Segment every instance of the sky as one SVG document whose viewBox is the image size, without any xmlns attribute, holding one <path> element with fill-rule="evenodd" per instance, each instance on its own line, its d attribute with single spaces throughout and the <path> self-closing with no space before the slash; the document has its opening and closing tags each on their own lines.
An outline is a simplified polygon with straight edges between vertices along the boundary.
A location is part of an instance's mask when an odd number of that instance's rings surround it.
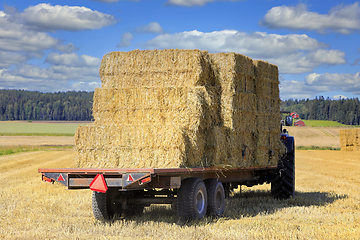
<svg viewBox="0 0 360 240">
<path fill-rule="evenodd" d="M 234 52 L 275 64 L 279 66 L 280 94 L 281 99 L 312 99 L 319 96 L 332 99 L 360 97 L 360 1 L 307 0 L 297 1 L 273 0 L 79 0 L 75 1 L 63 0 L 42 2 L 33 0 L 12 0 L 0 2 L 0 89 L 20 89 L 45 92 L 74 91 L 92 91 L 101 85 L 98 71 L 103 56 L 108 52 L 153 49 L 198 49 L 212 52 Z"/>
</svg>

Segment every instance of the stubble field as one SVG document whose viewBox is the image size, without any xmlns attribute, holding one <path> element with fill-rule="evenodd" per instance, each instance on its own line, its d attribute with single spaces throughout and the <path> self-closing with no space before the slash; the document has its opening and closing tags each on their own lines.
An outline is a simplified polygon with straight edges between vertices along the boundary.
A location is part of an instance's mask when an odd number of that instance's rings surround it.
<svg viewBox="0 0 360 240">
<path fill-rule="evenodd" d="M 238 189 L 227 201 L 227 207 L 223 217 L 216 219 L 206 218 L 200 221 L 180 225 L 175 212 L 166 206 L 154 206 L 146 208 L 143 216 L 122 219 L 104 223 L 95 220 L 92 215 L 91 204 L 91 190 L 70 191 L 58 184 L 52 185 L 42 181 L 37 169 L 42 168 L 74 167 L 73 161 L 75 153 L 73 149 L 63 149 L 20 153 L 0 156 L 0 239 L 137 239 L 141 238 L 150 239 L 357 239 L 360 234 L 360 160 L 359 153 L 351 152 L 324 150 L 320 151 L 308 150 L 297 150 L 296 155 L 296 196 L 288 200 L 276 200 L 270 197 L 270 185 Z"/>
</svg>

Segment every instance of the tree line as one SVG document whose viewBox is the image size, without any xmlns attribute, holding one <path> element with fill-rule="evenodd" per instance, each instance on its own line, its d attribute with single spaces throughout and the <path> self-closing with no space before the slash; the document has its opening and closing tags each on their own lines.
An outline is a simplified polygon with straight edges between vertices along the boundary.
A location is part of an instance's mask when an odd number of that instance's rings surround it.
<svg viewBox="0 0 360 240">
<path fill-rule="evenodd" d="M 82 91 L 78 92 L 72 91 L 67 92 L 45 93 L 36 91 L 16 90 L 0 90 L 0 120 L 54 120 L 77 121 L 88 121 L 92 120 L 92 110 L 93 92 L 88 92 Z"/>
<path fill-rule="evenodd" d="M 0 90 L 0 120 L 53 120 L 76 121 L 89 121 L 93 119 L 92 114 L 92 110 L 93 92 L 77 91 L 46 93 L 36 91 L 16 90 Z M 298 113 L 301 119 L 324 120 L 336 121 L 348 125 L 360 125 L 360 103 L 359 98 L 334 100 L 320 96 L 312 100 L 306 99 L 289 99 L 281 102 L 281 108 L 285 110 Z"/>
<path fill-rule="evenodd" d="M 358 98 L 347 99 L 333 100 L 329 98 L 325 99 L 322 95 L 312 100 L 306 99 L 299 100 L 295 99 L 291 99 L 283 101 L 281 105 L 282 109 L 285 110 L 298 113 L 301 119 L 310 120 L 327 120 L 336 121 L 348 125 L 360 125 L 360 102 Z"/>
</svg>

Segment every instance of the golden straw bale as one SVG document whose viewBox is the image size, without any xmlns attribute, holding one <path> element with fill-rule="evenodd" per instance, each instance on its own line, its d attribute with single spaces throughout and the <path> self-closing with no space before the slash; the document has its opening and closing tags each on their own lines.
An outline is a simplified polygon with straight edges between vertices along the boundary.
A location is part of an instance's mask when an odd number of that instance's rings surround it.
<svg viewBox="0 0 360 240">
<path fill-rule="evenodd" d="M 238 168 L 274 165 L 278 158 L 284 154 L 284 148 L 279 139 L 280 109 L 278 70 L 276 66 L 260 60 L 256 61 L 237 53 L 223 53 L 211 54 L 197 50 L 168 50 L 113 52 L 104 56 L 99 72 L 103 88 L 96 89 L 94 94 L 93 113 L 95 121 L 92 125 L 78 128 L 76 135 L 77 163 L 79 167 L 160 168 L 195 167 L 215 167 Z"/>
<path fill-rule="evenodd" d="M 215 94 L 209 86 L 209 91 L 204 87 L 194 87 L 190 88 L 186 87 L 148 87 L 144 88 L 113 89 L 113 91 L 108 91 L 108 89 L 97 89 L 94 95 L 94 104 L 93 113 L 96 124 L 175 124 L 183 126 L 186 125 L 192 128 L 205 128 L 209 125 L 216 125 L 219 121 L 217 114 L 218 105 L 215 101 L 216 99 L 209 94 Z M 121 99 L 118 101 L 110 101 L 110 99 Z M 106 96 L 111 94 L 112 97 Z M 142 99 L 140 102 L 138 99 Z"/>
<path fill-rule="evenodd" d="M 279 81 L 278 78 L 278 67 L 275 65 L 262 60 L 255 60 L 253 61 L 255 68 L 254 72 L 256 78 L 263 78 L 268 79 L 273 82 L 276 83 Z"/>
<path fill-rule="evenodd" d="M 148 50 L 142 51 L 136 50 L 128 52 L 114 52 L 106 54 L 103 59 L 100 67 L 99 72 L 102 83 L 102 87 L 109 88 L 120 87 L 167 86 L 205 86 L 213 84 L 212 80 L 213 76 L 207 53 L 197 50 L 179 50 L 170 49 L 166 50 Z"/>
<path fill-rule="evenodd" d="M 344 151 L 360 151 L 360 129 L 346 129 L 344 130 L 340 130 L 340 140 L 341 150 Z"/>
</svg>

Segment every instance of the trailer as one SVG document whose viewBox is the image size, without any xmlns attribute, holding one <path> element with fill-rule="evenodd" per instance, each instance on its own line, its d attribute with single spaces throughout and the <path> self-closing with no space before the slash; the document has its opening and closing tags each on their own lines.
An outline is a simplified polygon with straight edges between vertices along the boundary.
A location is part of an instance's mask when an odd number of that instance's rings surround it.
<svg viewBox="0 0 360 240">
<path fill-rule="evenodd" d="M 81 189 L 89 189 L 93 191 L 92 200 L 92 206 L 94 217 L 99 220 L 105 221 L 122 215 L 129 216 L 142 214 L 144 207 L 154 204 L 171 204 L 172 208 L 176 210 L 180 221 L 197 220 L 206 215 L 216 217 L 222 216 L 226 206 L 225 198 L 229 196 L 231 191 L 241 185 L 250 186 L 271 183 L 271 196 L 283 199 L 294 196 L 295 190 L 295 160 L 294 137 L 287 135 L 285 128 L 280 137 L 287 150 L 286 154 L 278 161 L 278 165 L 259 168 L 255 167 L 230 169 L 224 168 L 169 168 L 165 169 L 151 168 L 128 169 L 110 168 L 97 169 L 75 168 L 38 169 L 42 176 L 42 180 L 51 183 L 57 182 L 72 190 Z"/>
</svg>

